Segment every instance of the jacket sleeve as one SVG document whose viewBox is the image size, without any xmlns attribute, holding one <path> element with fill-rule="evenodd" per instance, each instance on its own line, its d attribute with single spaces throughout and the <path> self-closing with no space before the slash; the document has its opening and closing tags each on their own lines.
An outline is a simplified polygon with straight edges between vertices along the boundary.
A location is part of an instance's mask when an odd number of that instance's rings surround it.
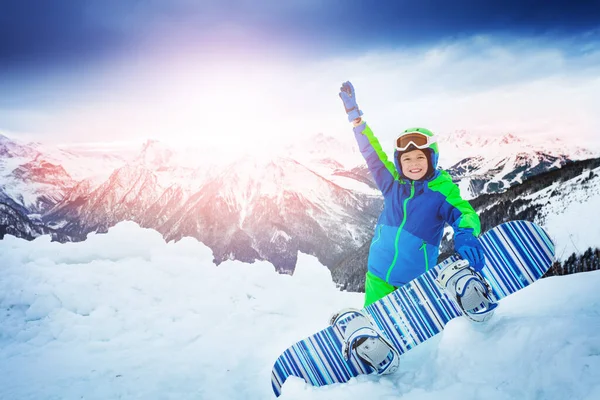
<svg viewBox="0 0 600 400">
<path fill-rule="evenodd" d="M 385 197 L 388 193 L 396 180 L 399 179 L 399 175 L 393 163 L 389 161 L 386 154 L 382 149 L 380 143 L 366 123 L 362 123 L 354 128 L 355 136 L 361 153 L 365 159 L 370 172 L 379 188 Z"/>
<path fill-rule="evenodd" d="M 443 183 L 436 185 L 431 185 L 438 191 L 446 197 L 440 208 L 440 213 L 442 217 L 454 229 L 454 238 L 463 234 L 469 234 L 478 237 L 481 232 L 481 226 L 479 217 L 469 202 L 461 197 L 459 187 L 452 182 L 450 175 L 446 171 L 441 171 L 440 177 L 435 180 L 442 179 Z"/>
</svg>

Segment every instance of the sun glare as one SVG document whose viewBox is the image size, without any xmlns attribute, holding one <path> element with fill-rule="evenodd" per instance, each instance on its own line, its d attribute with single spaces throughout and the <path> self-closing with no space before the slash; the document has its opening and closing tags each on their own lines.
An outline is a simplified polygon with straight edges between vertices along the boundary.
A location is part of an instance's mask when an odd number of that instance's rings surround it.
<svg viewBox="0 0 600 400">
<path fill-rule="evenodd" d="M 232 155 L 250 154 L 260 157 L 267 156 L 290 139 L 289 135 L 295 130 L 297 116 L 282 101 L 281 89 L 286 83 L 286 77 L 264 72 L 259 74 L 256 66 L 244 74 L 233 68 L 222 68 L 217 72 L 200 71 L 183 75 L 178 82 L 172 83 L 163 104 L 163 117 L 172 131 L 167 137 L 169 141 L 180 146 L 206 147 Z"/>
<path fill-rule="evenodd" d="M 596 142 L 598 122 L 593 104 L 597 104 L 600 80 L 591 75 L 560 67 L 564 62 L 559 59 L 556 67 L 549 66 L 549 71 L 533 80 L 520 77 L 549 64 L 547 52 L 535 50 L 528 55 L 530 68 L 522 69 L 516 61 L 524 51 L 520 48 L 508 48 L 511 57 L 496 57 L 494 50 L 490 54 L 489 65 L 469 53 L 473 46 L 467 41 L 444 50 L 449 54 L 446 65 L 440 66 L 438 50 L 430 57 L 419 52 L 377 52 L 350 59 L 342 58 L 316 62 L 289 61 L 265 57 L 223 56 L 211 61 L 203 55 L 186 53 L 179 58 L 155 57 L 142 68 L 135 65 L 119 70 L 107 70 L 105 79 L 113 85 L 107 85 L 100 97 L 93 93 L 82 102 L 49 114 L 45 126 L 53 126 L 61 137 L 74 142 L 154 139 L 183 146 L 210 148 L 222 154 L 271 154 L 277 147 L 320 132 L 334 136 L 351 135 L 337 93 L 339 82 L 351 79 L 358 91 L 359 104 L 383 144 L 391 142 L 399 127 L 422 125 L 441 133 L 465 129 L 491 135 L 513 130 L 525 135 L 556 135 L 573 126 L 580 135 Z M 486 79 L 499 69 L 508 71 L 498 83 Z M 481 70 L 476 76 L 466 71 Z"/>
</svg>

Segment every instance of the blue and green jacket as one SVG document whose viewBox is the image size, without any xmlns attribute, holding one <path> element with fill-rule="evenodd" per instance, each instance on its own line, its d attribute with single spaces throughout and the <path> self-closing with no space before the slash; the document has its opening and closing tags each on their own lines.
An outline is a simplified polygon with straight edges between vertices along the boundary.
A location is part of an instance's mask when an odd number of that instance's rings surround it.
<svg viewBox="0 0 600 400">
<path fill-rule="evenodd" d="M 480 219 L 468 201 L 461 198 L 459 189 L 446 171 L 437 169 L 439 154 L 435 143 L 426 151 L 430 151 L 434 173 L 424 179 L 413 181 L 404 177 L 398 161 L 398 151 L 394 152 L 394 163 L 390 162 L 373 133 L 365 122 L 353 128 L 361 152 L 376 183 L 384 198 L 384 206 L 377 223 L 368 258 L 368 270 L 391 285 L 400 286 L 412 280 L 437 264 L 439 249 L 444 227 L 446 223 L 452 226 L 456 240 L 459 235 L 471 235 L 477 237 L 480 233 Z M 422 128 L 417 129 L 433 137 L 431 132 Z"/>
</svg>

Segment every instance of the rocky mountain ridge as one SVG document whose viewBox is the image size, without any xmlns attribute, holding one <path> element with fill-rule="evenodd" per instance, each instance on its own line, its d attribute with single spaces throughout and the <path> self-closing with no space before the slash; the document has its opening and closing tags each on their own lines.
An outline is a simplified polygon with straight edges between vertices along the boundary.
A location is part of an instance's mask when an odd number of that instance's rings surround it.
<svg viewBox="0 0 600 400">
<path fill-rule="evenodd" d="M 119 155 L 94 155 L 93 162 L 74 172 L 65 170 L 56 160 L 56 153 L 50 156 L 40 153 L 39 148 L 19 144 L 5 137 L 0 140 L 0 153 L 4 155 L 0 162 L 0 201 L 23 216 L 23 224 L 32 219 L 61 234 L 62 240 L 84 240 L 88 232 L 103 232 L 121 220 L 133 220 L 142 226 L 157 230 L 168 240 L 178 240 L 185 236 L 195 237 L 213 249 L 215 264 L 227 259 L 246 261 L 269 260 L 281 272 L 292 273 L 299 251 L 317 256 L 322 263 L 332 269 L 334 279 L 352 287 L 352 278 L 345 275 L 354 268 L 338 268 L 349 258 L 366 267 L 365 257 L 360 256 L 369 242 L 383 201 L 355 146 L 319 133 L 315 138 L 284 149 L 283 153 L 259 158 L 246 155 L 228 159 L 219 158 L 216 154 L 202 155 L 192 148 L 180 153 L 158 141 L 147 141 L 138 153 L 126 158 Z M 464 194 L 477 195 L 476 201 L 487 192 L 504 192 L 547 171 L 563 169 L 572 162 L 568 149 L 530 146 L 510 135 L 499 139 L 483 139 L 463 134 L 453 135 L 458 142 L 440 142 L 447 160 L 468 154 L 449 168 Z M 118 165 L 105 179 L 74 180 L 69 176 L 85 176 L 90 167 L 97 165 L 98 157 L 107 161 L 109 166 Z M 2 210 L 6 224 L 18 226 L 12 211 Z M 38 231 L 23 226 L 22 237 L 34 237 Z M 590 153 L 575 148 L 573 159 Z M 82 155 L 69 153 L 69 166 L 76 159 Z M 336 158 L 331 158 L 331 148 L 336 148 Z M 19 229 L 13 229 L 11 234 L 19 235 Z M 513 154 L 515 144 L 521 151 Z M 27 196 L 37 201 L 24 201 Z"/>
</svg>

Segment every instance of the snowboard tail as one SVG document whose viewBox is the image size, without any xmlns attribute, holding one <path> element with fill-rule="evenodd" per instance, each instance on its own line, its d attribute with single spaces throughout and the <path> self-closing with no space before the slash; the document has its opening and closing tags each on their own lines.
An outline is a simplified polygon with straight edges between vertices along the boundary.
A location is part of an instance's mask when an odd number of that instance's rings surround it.
<svg viewBox="0 0 600 400">
<path fill-rule="evenodd" d="M 363 309 L 373 323 L 401 354 L 441 332 L 446 324 L 453 318 L 464 315 L 462 309 L 440 289 L 435 280 L 442 269 L 460 258 L 451 256 L 422 275 L 383 298 Z M 546 232 L 536 224 L 526 221 L 512 221 L 498 226 L 488 231 L 479 238 L 483 246 L 486 258 L 486 264 L 481 273 L 490 285 L 492 300 L 497 301 L 535 282 L 550 268 L 554 258 L 554 244 Z M 344 342 L 343 335 L 335 325 L 328 327 L 286 349 L 276 361 L 272 371 L 271 382 L 276 396 L 281 395 L 281 387 L 289 376 L 297 376 L 316 387 L 345 382 L 359 375 L 372 373 L 374 369 L 353 353 L 347 361 L 342 353 Z"/>
</svg>

